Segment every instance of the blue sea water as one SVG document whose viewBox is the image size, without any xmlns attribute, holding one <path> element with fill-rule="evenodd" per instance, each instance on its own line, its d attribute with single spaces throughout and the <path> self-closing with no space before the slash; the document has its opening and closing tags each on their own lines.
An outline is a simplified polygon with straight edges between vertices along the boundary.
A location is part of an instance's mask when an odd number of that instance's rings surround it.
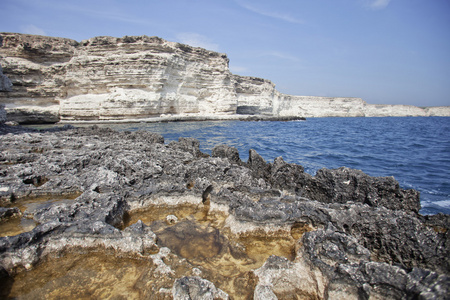
<svg viewBox="0 0 450 300">
<path fill-rule="evenodd" d="M 199 122 L 121 124 L 113 126 L 119 130 L 146 130 L 163 135 L 167 143 L 180 137 L 192 137 L 200 140 L 200 147 L 203 152 L 210 153 L 212 148 L 219 144 L 225 144 L 238 148 L 242 160 L 247 161 L 249 149 L 254 149 L 268 162 L 281 155 L 285 161 L 302 165 L 308 173 L 313 175 L 321 168 L 337 168 L 343 166 L 359 169 L 372 176 L 394 176 L 402 188 L 413 188 L 421 191 L 422 214 L 450 213 L 450 117 L 386 117 L 382 118 L 310 118 L 305 121 L 277 122 L 213 121 Z"/>
</svg>

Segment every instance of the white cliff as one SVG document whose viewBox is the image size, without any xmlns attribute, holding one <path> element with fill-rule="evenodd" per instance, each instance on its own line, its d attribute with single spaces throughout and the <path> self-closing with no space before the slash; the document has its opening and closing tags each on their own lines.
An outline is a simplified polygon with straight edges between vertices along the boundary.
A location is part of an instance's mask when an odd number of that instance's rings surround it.
<svg viewBox="0 0 450 300">
<path fill-rule="evenodd" d="M 386 105 L 371 105 L 358 98 L 335 98 L 285 95 L 277 91 L 273 83 L 265 79 L 235 75 L 229 71 L 227 55 L 148 36 L 115 38 L 111 37 L 96 37 L 79 43 L 69 39 L 10 33 L 0 33 L 0 64 L 13 85 L 10 92 L 0 93 L 0 103 L 5 105 L 9 120 L 25 123 L 32 122 L 134 120 L 150 120 L 162 115 L 183 116 L 208 116 L 216 118 L 230 118 L 237 115 L 259 115 L 275 117 L 310 117 L 403 116 L 450 116 L 450 107 L 422 108 L 410 106 Z"/>
<path fill-rule="evenodd" d="M 0 92 L 8 92 L 12 91 L 12 84 L 10 80 L 7 76 L 3 74 L 3 70 L 1 64 L 0 66 Z"/>
<path fill-rule="evenodd" d="M 276 112 L 280 115 L 295 114 L 304 117 L 361 117 L 365 116 L 365 107 L 368 104 L 359 98 L 340 98 L 324 97 L 302 96 L 294 96 L 281 94 L 280 93 Z"/>
<path fill-rule="evenodd" d="M 294 114 L 301 117 L 395 117 L 422 116 L 426 117 L 431 116 L 450 116 L 450 106 L 430 107 L 420 107 L 409 105 L 393 105 L 369 104 L 359 98 L 326 97 L 304 96 L 295 96 L 280 94 L 278 100 L 274 107 L 274 113 L 283 116 Z"/>
<path fill-rule="evenodd" d="M 6 120 L 6 112 L 4 108 L 4 105 L 0 104 L 0 124 L 4 123 Z"/>
<path fill-rule="evenodd" d="M 7 76 L 3 74 L 3 71 L 1 65 L 0 66 L 0 92 L 10 92 L 12 89 L 12 84 L 10 80 Z M 4 123 L 6 120 L 6 113 L 4 105 L 0 103 L 0 124 Z"/>
</svg>

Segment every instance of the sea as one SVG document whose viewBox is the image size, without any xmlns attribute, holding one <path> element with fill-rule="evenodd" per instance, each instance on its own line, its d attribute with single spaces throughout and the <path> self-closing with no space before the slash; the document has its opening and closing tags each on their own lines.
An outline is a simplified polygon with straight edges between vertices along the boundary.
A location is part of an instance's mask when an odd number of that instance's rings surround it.
<svg viewBox="0 0 450 300">
<path fill-rule="evenodd" d="M 313 175 L 321 168 L 338 168 L 343 166 L 360 170 L 372 176 L 394 176 L 403 189 L 415 189 L 420 191 L 422 214 L 450 213 L 450 117 L 389 117 L 357 118 L 309 118 L 304 121 L 290 121 L 286 122 L 270 121 L 214 121 L 192 122 L 112 124 L 100 125 L 128 131 L 145 130 L 161 134 L 167 143 L 182 137 L 191 137 L 199 140 L 201 151 L 210 154 L 215 145 L 224 144 L 238 148 L 241 160 L 247 161 L 250 148 L 256 150 L 267 162 L 271 162 L 277 157 L 282 156 L 285 161 L 302 165 L 307 173 Z"/>
</svg>

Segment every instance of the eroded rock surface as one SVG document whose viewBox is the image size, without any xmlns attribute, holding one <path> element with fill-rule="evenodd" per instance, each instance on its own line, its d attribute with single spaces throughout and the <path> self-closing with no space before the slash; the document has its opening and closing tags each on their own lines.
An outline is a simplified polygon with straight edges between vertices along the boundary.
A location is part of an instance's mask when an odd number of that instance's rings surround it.
<svg viewBox="0 0 450 300">
<path fill-rule="evenodd" d="M 0 124 L 3 124 L 6 120 L 6 112 L 3 104 L 0 104 Z"/>
<path fill-rule="evenodd" d="M 12 85 L 11 81 L 7 76 L 3 74 L 3 69 L 1 65 L 0 66 L 0 92 L 11 92 L 12 90 Z"/>
<path fill-rule="evenodd" d="M 176 280 L 173 289 L 173 296 L 174 300 L 195 299 L 211 299 L 209 300 L 218 299 L 228 299 L 228 295 L 219 289 L 216 289 L 213 283 L 199 277 L 184 277 Z"/>
<path fill-rule="evenodd" d="M 210 156 L 200 151 L 198 141 L 188 138 L 166 144 L 161 136 L 147 132 L 117 132 L 96 127 L 80 128 L 67 127 L 46 131 L 40 131 L 0 125 L 0 196 L 2 219 L 17 218 L 33 219 L 37 226 L 32 230 L 17 235 L 0 237 L 0 256 L 3 296 L 20 296 L 20 283 L 13 278 L 27 280 L 25 275 L 44 268 L 47 257 L 58 257 L 62 262 L 69 257 L 113 252 L 119 259 L 146 260 L 146 269 L 132 269 L 134 283 L 128 289 L 137 298 L 144 298 L 151 294 L 162 299 L 227 299 L 286 299 L 298 297 L 308 299 L 445 299 L 450 291 L 449 215 L 419 216 L 419 194 L 415 191 L 402 189 L 393 178 L 375 178 L 353 169 L 321 170 L 314 176 L 304 173 L 302 166 L 287 163 L 280 157 L 268 164 L 255 150 L 250 150 L 248 162 L 242 162 L 236 149 L 223 145 L 216 146 Z M 34 285 L 27 295 L 42 296 L 54 289 L 63 290 L 54 280 L 44 286 Z M 117 273 L 106 273 L 104 282 L 95 286 L 119 281 Z M 110 265 L 111 259 L 103 258 L 104 263 Z M 68 266 L 67 273 L 74 267 L 68 262 Z"/>
</svg>

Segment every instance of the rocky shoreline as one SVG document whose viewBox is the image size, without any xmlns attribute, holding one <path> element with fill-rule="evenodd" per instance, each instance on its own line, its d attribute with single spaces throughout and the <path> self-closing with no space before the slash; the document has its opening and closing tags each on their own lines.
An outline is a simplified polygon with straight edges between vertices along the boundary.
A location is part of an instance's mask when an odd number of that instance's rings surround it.
<svg viewBox="0 0 450 300">
<path fill-rule="evenodd" d="M 163 299 L 319 299 L 447 299 L 450 290 L 449 215 L 423 216 L 419 214 L 420 204 L 418 191 L 401 189 L 393 177 L 371 177 L 360 171 L 346 168 L 321 170 L 314 176 L 304 173 L 302 166 L 287 163 L 280 157 L 268 164 L 255 150 L 250 150 L 248 162 L 241 161 L 237 149 L 224 145 L 215 146 L 210 155 L 200 152 L 198 140 L 187 138 L 166 145 L 162 136 L 147 132 L 120 132 L 98 127 L 75 128 L 69 125 L 57 129 L 41 130 L 0 125 L 0 233 L 0 273 L 1 297 L 24 298 L 115 297 Z M 20 227 L 25 221 L 32 222 L 29 228 Z"/>
<path fill-rule="evenodd" d="M 155 123 L 178 122 L 192 122 L 215 121 L 282 121 L 280 122 L 289 121 L 303 121 L 307 119 L 303 117 L 291 116 L 276 116 L 254 115 L 162 115 L 157 117 L 138 119 L 140 120 L 133 119 L 113 120 L 91 121 L 84 120 L 72 121 L 67 122 L 63 121 L 58 122 L 58 124 L 71 124 L 75 125 L 80 124 L 112 124 L 135 123 Z"/>
</svg>

